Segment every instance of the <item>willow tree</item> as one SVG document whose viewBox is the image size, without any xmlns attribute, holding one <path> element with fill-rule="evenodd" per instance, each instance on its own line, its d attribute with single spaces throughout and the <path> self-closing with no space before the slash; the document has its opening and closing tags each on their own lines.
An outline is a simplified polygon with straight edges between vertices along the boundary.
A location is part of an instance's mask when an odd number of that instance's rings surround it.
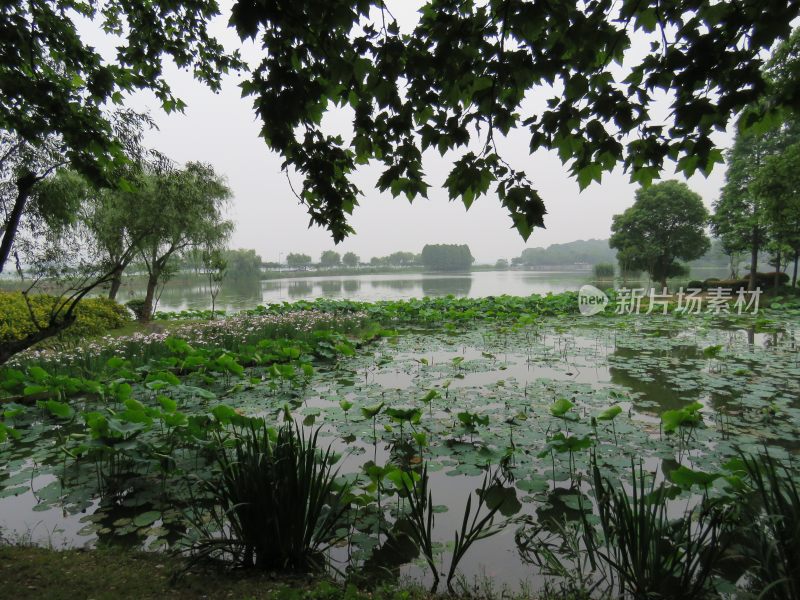
<svg viewBox="0 0 800 600">
<path fill-rule="evenodd" d="M 132 196 L 129 229 L 133 238 L 138 240 L 139 256 L 145 264 L 148 273 L 146 292 L 141 313 L 143 320 L 149 320 L 154 310 L 157 288 L 172 275 L 175 261 L 182 253 L 196 247 L 208 253 L 225 244 L 233 228 L 233 224 L 224 218 L 224 209 L 231 193 L 223 178 L 215 172 L 211 166 L 190 161 L 183 169 L 171 168 L 144 176 Z"/>
<path fill-rule="evenodd" d="M 58 167 L 68 166 L 97 183 L 109 184 L 120 165 L 128 161 L 124 140 L 119 138 L 107 107 L 121 104 L 126 93 L 142 90 L 152 91 L 166 112 L 182 110 L 184 103 L 173 92 L 164 75 L 164 64 L 170 61 L 190 71 L 213 89 L 219 89 L 223 74 L 240 65 L 237 55 L 229 55 L 209 32 L 209 21 L 220 12 L 215 0 L 199 0 L 189 3 L 155 0 L 146 3 L 111 0 L 10 0 L 0 12 L 0 132 L 10 140 L 12 147 L 24 148 L 27 152 L 51 154 L 54 164 L 42 170 L 38 164 L 20 161 L 13 173 L 0 244 L 0 273 L 11 255 L 19 226 L 37 184 Z M 98 37 L 105 37 L 115 50 L 109 59 L 98 50 Z M 89 36 L 86 21 L 96 25 L 96 32 Z"/>
</svg>

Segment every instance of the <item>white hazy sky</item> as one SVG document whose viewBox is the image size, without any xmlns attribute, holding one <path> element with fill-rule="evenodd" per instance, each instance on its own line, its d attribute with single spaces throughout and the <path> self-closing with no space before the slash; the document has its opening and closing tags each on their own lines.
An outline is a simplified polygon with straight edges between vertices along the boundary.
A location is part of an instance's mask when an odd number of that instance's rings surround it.
<svg viewBox="0 0 800 600">
<path fill-rule="evenodd" d="M 419 252 L 425 243 L 468 243 L 478 262 L 494 262 L 497 258 L 518 256 L 524 248 L 608 236 L 612 217 L 633 203 L 636 188 L 620 170 L 604 177 L 602 184 L 593 184 L 581 193 L 556 156 L 542 152 L 530 156 L 527 136 L 519 132 L 498 143 L 501 152 L 514 166 L 526 170 L 547 205 L 546 228 L 536 230 L 526 244 L 512 228 L 510 219 L 493 194 L 478 199 L 467 213 L 460 202 L 450 202 L 441 186 L 449 170 L 450 161 L 434 152 L 426 154 L 427 181 L 432 185 L 428 199 L 418 198 L 412 205 L 403 197 L 394 198 L 373 188 L 380 169 L 365 167 L 356 179 L 365 194 L 350 220 L 357 233 L 334 248 L 340 252 L 355 251 L 363 260 L 401 250 Z M 152 95 L 136 94 L 128 104 L 137 109 L 149 109 L 159 128 L 149 133 L 147 143 L 179 162 L 200 161 L 211 163 L 218 172 L 226 175 L 234 197 L 228 216 L 237 223 L 231 246 L 256 249 L 265 261 L 274 261 L 290 252 L 306 252 L 317 260 L 321 251 L 335 247 L 327 230 L 308 226 L 308 215 L 292 194 L 278 154 L 271 152 L 257 135 L 260 128 L 249 99 L 241 97 L 238 84 L 242 76 L 228 76 L 220 93 L 214 94 L 187 73 L 172 69 L 167 74 L 176 94 L 189 104 L 184 114 L 164 115 Z M 725 168 L 719 165 L 708 178 L 696 175 L 687 182 L 710 207 L 722 184 Z M 223 16 L 214 25 L 214 31 L 229 48 L 239 48 L 239 40 L 233 31 L 225 27 L 229 12 L 228 3 L 223 3 Z M 413 23 L 415 2 L 399 0 L 393 11 L 405 28 Z M 331 127 L 349 139 L 347 115 L 340 111 L 326 118 Z M 258 50 L 252 44 L 244 48 L 244 57 L 257 62 Z M 111 49 L 96 31 L 86 32 L 100 48 Z M 533 107 L 541 104 L 552 92 L 548 91 L 529 99 Z M 717 141 L 725 148 L 730 144 L 731 135 L 721 135 Z M 298 190 L 301 180 L 295 176 L 292 181 Z M 669 172 L 662 177 L 684 179 Z"/>
</svg>

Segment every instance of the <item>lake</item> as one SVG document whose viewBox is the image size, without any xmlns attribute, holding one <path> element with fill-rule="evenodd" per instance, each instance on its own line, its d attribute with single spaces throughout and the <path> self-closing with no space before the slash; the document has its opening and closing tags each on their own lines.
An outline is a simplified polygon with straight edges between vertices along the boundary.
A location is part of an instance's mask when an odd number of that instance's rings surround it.
<svg viewBox="0 0 800 600">
<path fill-rule="evenodd" d="M 503 295 L 523 296 L 578 290 L 582 285 L 593 282 L 591 271 L 545 271 L 505 270 L 501 271 L 477 271 L 457 274 L 425 273 L 400 273 L 303 277 L 264 280 L 252 279 L 239 280 L 230 278 L 224 281 L 216 305 L 218 309 L 233 312 L 254 307 L 260 304 L 289 302 L 323 297 L 364 301 L 391 300 L 452 295 L 459 297 L 481 297 Z M 176 311 L 188 309 L 206 309 L 212 307 L 207 281 L 202 276 L 190 277 L 183 276 L 167 283 L 161 294 L 157 309 L 163 311 Z M 117 299 L 123 303 L 135 297 L 144 297 L 144 278 L 130 277 L 125 282 Z M 692 276 L 702 279 L 713 276 L 726 276 L 721 270 L 697 270 Z"/>
</svg>

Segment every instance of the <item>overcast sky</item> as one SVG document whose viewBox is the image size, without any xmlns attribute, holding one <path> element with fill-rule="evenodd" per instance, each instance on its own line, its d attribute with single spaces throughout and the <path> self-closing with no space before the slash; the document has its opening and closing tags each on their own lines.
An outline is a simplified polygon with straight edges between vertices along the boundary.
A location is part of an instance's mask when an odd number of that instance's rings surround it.
<svg viewBox="0 0 800 600">
<path fill-rule="evenodd" d="M 365 167 L 356 179 L 365 194 L 351 221 L 357 233 L 334 248 L 340 252 L 355 251 L 363 260 L 401 250 L 419 252 L 425 243 L 468 243 L 478 263 L 518 256 L 524 248 L 583 239 L 608 237 L 612 217 L 633 203 L 635 188 L 623 172 L 614 172 L 581 193 L 556 156 L 542 152 L 531 156 L 528 152 L 528 136 L 516 133 L 498 143 L 501 152 L 515 167 L 524 168 L 539 190 L 547 205 L 546 229 L 537 229 L 526 244 L 512 228 L 510 219 L 493 194 L 478 199 L 467 213 L 461 202 L 450 202 L 441 186 L 451 163 L 434 152 L 425 154 L 427 179 L 432 187 L 427 200 L 419 198 L 412 205 L 403 197 L 394 198 L 373 188 L 380 169 Z M 306 252 L 317 260 L 321 251 L 335 247 L 327 230 L 308 226 L 308 215 L 292 194 L 278 154 L 271 152 L 258 137 L 259 127 L 249 99 L 241 98 L 237 75 L 226 78 L 222 93 L 214 94 L 186 73 L 173 68 L 167 73 L 174 91 L 189 105 L 184 114 L 164 115 L 151 95 L 139 94 L 130 100 L 131 107 L 150 110 L 160 129 L 149 133 L 147 143 L 179 162 L 200 161 L 211 163 L 219 173 L 224 173 L 234 194 L 229 216 L 237 224 L 231 246 L 256 249 L 265 261 L 274 261 L 290 252 Z M 699 174 L 687 181 L 691 188 L 700 194 L 708 207 L 718 195 L 725 169 L 719 165 L 708 179 Z M 223 1 L 223 17 L 215 23 L 214 31 L 229 48 L 239 48 L 238 36 L 225 26 L 229 9 Z M 389 3 L 404 28 L 412 26 L 415 17 L 412 2 Z M 348 132 L 348 115 L 342 110 L 326 118 L 332 130 Z M 244 56 L 252 62 L 258 59 L 257 47 L 244 47 Z M 533 107 L 546 100 L 549 92 L 529 99 Z M 718 140 L 724 148 L 730 144 L 730 135 L 721 135 Z M 95 34 L 91 36 L 101 48 L 104 44 Z M 662 178 L 684 178 L 668 172 Z M 296 176 L 293 181 L 297 190 L 301 182 Z"/>
</svg>

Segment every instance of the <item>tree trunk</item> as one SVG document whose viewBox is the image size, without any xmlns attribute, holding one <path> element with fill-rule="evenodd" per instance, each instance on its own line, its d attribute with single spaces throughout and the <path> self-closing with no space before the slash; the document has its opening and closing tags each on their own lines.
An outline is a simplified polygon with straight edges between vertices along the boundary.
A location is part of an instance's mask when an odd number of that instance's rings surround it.
<svg viewBox="0 0 800 600">
<path fill-rule="evenodd" d="M 147 322 L 151 320 L 153 313 L 153 308 L 155 293 L 159 278 L 160 271 L 154 268 L 154 270 L 149 274 L 147 284 L 147 289 L 143 307 L 142 306 L 141 322 Z"/>
<path fill-rule="evenodd" d="M 56 335 L 71 325 L 75 320 L 74 314 L 70 314 L 62 320 L 50 323 L 46 326 L 34 332 L 19 340 L 12 340 L 0 343 L 0 365 L 5 363 L 16 354 L 29 348 L 40 341 Z"/>
<path fill-rule="evenodd" d="M 777 292 L 779 288 L 780 281 L 781 267 L 781 259 L 782 259 L 780 250 L 778 250 L 776 254 L 776 270 L 774 276 L 774 281 L 773 283 L 775 292 Z"/>
<path fill-rule="evenodd" d="M 793 271 L 792 282 L 791 284 L 794 289 L 796 287 L 798 271 L 798 260 L 800 257 L 800 251 L 795 249 Z"/>
<path fill-rule="evenodd" d="M 108 299 L 115 300 L 119 290 L 121 286 L 122 277 L 124 270 L 125 266 L 119 265 L 114 271 L 112 276 Z"/>
<path fill-rule="evenodd" d="M 5 224 L 2 241 L 0 244 L 0 273 L 2 273 L 11 251 L 25 206 L 35 183 L 37 182 L 37 177 L 31 173 L 27 173 L 19 178 L 16 183 L 17 191 L 17 198 Z"/>
<path fill-rule="evenodd" d="M 751 256 L 750 273 L 748 287 L 748 291 L 754 291 L 756 287 L 756 283 L 758 260 L 758 256 L 759 246 L 756 228 L 753 228 L 753 239 L 751 249 Z"/>
</svg>

